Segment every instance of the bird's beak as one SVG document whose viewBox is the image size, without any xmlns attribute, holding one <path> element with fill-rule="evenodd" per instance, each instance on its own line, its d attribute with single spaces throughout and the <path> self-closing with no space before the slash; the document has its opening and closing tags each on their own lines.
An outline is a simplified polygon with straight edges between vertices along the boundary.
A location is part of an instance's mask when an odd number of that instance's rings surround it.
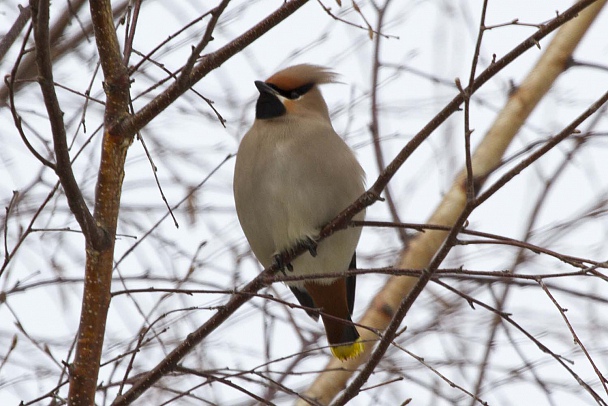
<svg viewBox="0 0 608 406">
<path fill-rule="evenodd" d="M 262 81 L 255 81 L 254 83 L 260 94 L 264 94 L 275 95 L 276 97 L 277 92 L 272 88 Z"/>
<path fill-rule="evenodd" d="M 288 100 L 272 87 L 263 81 L 254 81 L 255 85 L 260 93 L 256 105 L 256 119 L 266 119 L 279 117 L 287 113 L 287 107 L 285 102 Z"/>
</svg>

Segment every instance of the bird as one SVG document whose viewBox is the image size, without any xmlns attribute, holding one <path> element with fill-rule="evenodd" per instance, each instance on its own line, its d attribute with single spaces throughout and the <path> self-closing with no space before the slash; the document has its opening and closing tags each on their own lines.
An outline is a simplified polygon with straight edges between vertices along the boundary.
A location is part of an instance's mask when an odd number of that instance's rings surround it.
<svg viewBox="0 0 608 406">
<path fill-rule="evenodd" d="M 320 230 L 365 192 L 365 174 L 351 149 L 333 128 L 327 105 L 318 86 L 336 82 L 338 75 L 325 67 L 309 64 L 299 64 L 280 70 L 264 81 L 254 81 L 259 94 L 256 105 L 254 122 L 241 140 L 236 157 L 233 187 L 237 216 L 254 255 L 265 268 L 275 264 L 296 276 L 327 273 L 338 274 L 356 267 L 355 251 L 362 229 L 351 227 L 337 232 L 317 243 Z M 351 319 L 354 307 L 356 280 L 354 274 L 343 277 L 323 278 L 286 282 L 289 288 L 310 317 L 317 321 L 321 317 L 332 354 L 342 361 L 359 356 L 365 350 L 360 336 Z M 287 264 L 281 264 L 282 254 L 302 245 L 308 250 Z M 352 218 L 363 221 L 366 211 L 361 211 Z"/>
</svg>

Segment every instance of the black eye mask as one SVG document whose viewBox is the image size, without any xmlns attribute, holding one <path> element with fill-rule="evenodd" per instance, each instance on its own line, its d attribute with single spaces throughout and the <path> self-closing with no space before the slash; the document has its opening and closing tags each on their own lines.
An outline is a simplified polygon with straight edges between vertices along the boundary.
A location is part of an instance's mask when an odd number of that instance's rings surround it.
<svg viewBox="0 0 608 406">
<path fill-rule="evenodd" d="M 275 85 L 267 83 L 267 85 L 273 89 L 282 96 L 289 99 L 296 99 L 300 97 L 310 91 L 314 85 L 314 83 L 309 83 L 294 89 L 289 90 L 285 90 L 281 89 Z"/>
</svg>

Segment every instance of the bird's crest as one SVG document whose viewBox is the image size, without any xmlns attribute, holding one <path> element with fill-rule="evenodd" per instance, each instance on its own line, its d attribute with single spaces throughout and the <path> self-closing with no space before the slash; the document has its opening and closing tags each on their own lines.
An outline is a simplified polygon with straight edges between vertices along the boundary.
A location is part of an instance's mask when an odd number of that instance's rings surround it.
<svg viewBox="0 0 608 406">
<path fill-rule="evenodd" d="M 308 84 L 319 84 L 336 82 L 338 75 L 327 68 L 322 66 L 307 64 L 301 64 L 286 68 L 274 74 L 266 80 L 266 83 L 271 84 L 282 90 L 288 90 L 295 89 Z"/>
</svg>

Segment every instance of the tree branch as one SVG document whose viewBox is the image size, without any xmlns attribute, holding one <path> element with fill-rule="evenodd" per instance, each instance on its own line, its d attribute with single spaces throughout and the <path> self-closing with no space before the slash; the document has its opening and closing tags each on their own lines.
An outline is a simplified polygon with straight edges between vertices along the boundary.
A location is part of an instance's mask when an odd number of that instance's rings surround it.
<svg viewBox="0 0 608 406">
<path fill-rule="evenodd" d="M 19 36 L 25 26 L 25 24 L 29 21 L 31 14 L 30 6 L 26 7 L 21 7 L 23 6 L 19 5 L 18 6 L 21 12 L 9 30 L 2 38 L 0 41 L 0 61 L 2 60 L 8 51 Z"/>
<path fill-rule="evenodd" d="M 221 15 L 224 11 L 230 1 L 231 0 L 223 0 L 220 4 L 211 11 L 211 17 L 204 34 L 198 45 L 193 48 L 190 56 L 181 70 L 179 77 L 177 78 L 177 82 L 183 82 L 187 83 L 191 74 L 193 68 L 196 62 L 199 58 L 200 54 L 213 39 L 213 32 Z"/>
<path fill-rule="evenodd" d="M 133 134 L 141 129 L 165 109 L 193 85 L 204 77 L 210 72 L 220 66 L 231 57 L 238 53 L 257 39 L 291 15 L 309 0 L 292 0 L 285 3 L 278 9 L 248 31 L 228 44 L 214 52 L 203 56 L 200 63 L 195 66 L 190 74 L 183 79 L 175 82 L 134 115 L 127 117 L 110 127 L 109 131 L 114 134 Z"/>
<path fill-rule="evenodd" d="M 378 172 L 382 172 L 385 167 L 385 161 L 380 141 L 379 105 L 378 96 L 380 81 L 380 71 L 382 64 L 380 60 L 380 53 L 383 36 L 377 34 L 374 41 L 374 51 L 372 73 L 370 98 L 371 106 L 371 122 L 369 126 L 372 138 Z M 384 195 L 390 212 L 394 222 L 401 222 L 398 211 L 391 192 L 391 189 L 387 187 L 384 191 Z M 387 0 L 383 5 L 377 7 L 377 28 L 378 32 L 382 31 L 385 16 L 392 0 Z M 397 231 L 402 243 L 403 248 L 407 246 L 408 238 L 404 230 L 399 228 Z"/>
<path fill-rule="evenodd" d="M 68 40 L 63 43 L 60 41 L 65 39 L 65 30 L 71 24 L 73 16 L 82 6 L 87 0 L 72 0 L 69 5 L 55 21 L 48 35 L 52 46 L 51 53 L 51 61 L 55 60 L 59 57 L 65 55 L 67 51 L 72 51 L 75 46 L 81 41 L 83 36 L 86 36 L 86 31 L 81 35 L 76 35 L 72 40 Z M 27 80 L 35 79 L 37 72 L 35 57 L 31 57 L 28 54 L 20 66 L 15 79 L 18 80 L 15 87 L 16 91 Z M 8 95 L 8 88 L 0 88 L 0 105 L 4 105 Z M 55 46 L 60 43 L 60 46 Z"/>
<path fill-rule="evenodd" d="M 103 1 L 94 1 L 90 3 L 91 18 L 93 26 L 102 69 L 104 74 L 104 90 L 107 97 L 104 121 L 107 130 L 128 115 L 128 110 L 130 79 L 121 54 L 113 18 L 112 6 L 110 1 L 101 0 Z M 131 136 L 134 134 L 121 134 L 124 136 Z"/>
<path fill-rule="evenodd" d="M 575 129 L 599 109 L 604 104 L 608 101 L 608 91 L 590 107 L 541 149 L 517 166 L 506 175 L 478 200 L 469 201 L 464 208 L 455 222 L 440 249 L 418 279 L 417 282 L 404 298 L 391 320 L 380 342 L 371 355 L 368 363 L 348 387 L 340 398 L 336 399 L 335 405 L 343 405 L 358 394 L 362 386 L 367 380 L 396 336 L 397 330 L 403 319 L 424 288 L 432 278 L 436 270 L 455 244 L 456 236 L 460 231 L 472 211 L 496 191 L 524 169 L 542 157 L 551 149 L 573 133 Z M 591 391 L 592 396 L 597 399 L 595 392 Z"/>
<path fill-rule="evenodd" d="M 89 247 L 101 248 L 109 244 L 105 233 L 96 223 L 86 204 L 73 174 L 62 113 L 55 90 L 52 69 L 49 36 L 49 0 L 31 0 L 30 5 L 32 12 L 32 18 L 34 22 L 34 36 L 36 47 L 36 62 L 39 73 L 38 82 L 43 96 L 51 127 L 56 159 L 55 171 L 64 190 L 69 206 L 81 228 Z"/>
<path fill-rule="evenodd" d="M 395 172 L 420 144 L 464 102 L 464 94 L 471 95 L 497 73 L 527 50 L 538 45 L 539 41 L 568 21 L 578 16 L 580 23 L 567 25 L 558 33 L 545 54 L 549 53 L 550 48 L 555 47 L 552 56 L 569 56 L 605 0 L 582 0 L 542 26 L 531 36 L 479 74 L 472 84 L 463 90 L 410 141 L 380 175 L 368 192 L 376 197 L 392 177 Z M 504 108 L 504 116 L 499 116 L 494 127 L 485 136 L 472 158 L 473 173 L 479 185 L 500 162 L 501 156 L 519 127 L 513 125 L 505 134 L 503 126 L 508 123 L 522 123 L 559 74 L 563 71 L 566 60 L 559 59 L 550 70 L 550 75 L 540 68 L 530 79 L 530 87 L 541 87 L 534 92 L 527 88 L 526 105 L 513 96 L 509 103 L 518 107 Z M 417 297 L 427 280 L 407 277 L 392 277 L 376 296 L 360 323 L 379 330 L 385 330 L 405 301 Z M 342 363 L 331 360 L 306 393 L 307 396 L 327 405 L 346 384 L 356 369 L 370 357 L 372 348 L 368 346 L 362 357 Z M 444 231 L 430 231 L 412 240 L 399 265 L 400 268 L 426 269 L 446 240 L 448 233 Z M 451 188 L 428 222 L 452 227 L 457 224 L 466 206 L 466 168 L 458 175 Z M 365 198 L 361 197 L 355 205 L 349 207 L 344 215 L 350 219 L 357 206 L 365 205 Z M 376 341 L 375 336 L 362 331 L 362 339 Z M 583 18 L 578 14 L 594 3 L 598 3 L 593 8 L 585 12 Z M 515 109 L 520 114 L 516 117 L 511 116 Z M 358 387 L 354 385 L 351 391 L 356 392 Z M 531 93 L 535 94 L 534 99 L 529 98 Z M 372 367 L 371 360 L 366 367 Z M 357 380 L 357 385 L 363 384 Z M 306 404 L 300 401 L 298 405 Z"/>
<path fill-rule="evenodd" d="M 55 171 L 56 167 L 54 163 L 51 162 L 40 154 L 29 141 L 22 126 L 22 119 L 18 112 L 16 107 L 14 90 L 16 73 L 19 67 L 25 51 L 26 44 L 27 44 L 33 27 L 31 25 L 26 32 L 22 44 L 22 45 L 16 61 L 11 71 L 10 75 L 5 76 L 5 82 L 7 90 L 8 88 L 9 102 L 11 112 L 15 126 L 22 140 L 32 155 L 37 159 L 45 166 Z M 28 5 L 28 15 L 31 15 L 30 9 Z"/>
<path fill-rule="evenodd" d="M 74 361 L 70 371 L 70 385 L 67 404 L 74 406 L 86 406 L 94 404 L 104 339 L 107 314 L 111 298 L 110 291 L 114 257 L 114 249 L 127 150 L 133 141 L 133 135 L 116 136 L 108 131 L 108 127 L 128 115 L 129 91 L 130 80 L 120 50 L 113 18 L 112 6 L 110 0 L 97 0 L 89 2 L 97 47 L 104 76 L 104 89 L 106 96 L 104 119 L 105 129 L 102 143 L 101 158 L 96 188 L 94 219 L 107 232 L 109 242 L 106 246 L 95 249 L 87 249 L 84 288 L 77 344 Z"/>
</svg>

